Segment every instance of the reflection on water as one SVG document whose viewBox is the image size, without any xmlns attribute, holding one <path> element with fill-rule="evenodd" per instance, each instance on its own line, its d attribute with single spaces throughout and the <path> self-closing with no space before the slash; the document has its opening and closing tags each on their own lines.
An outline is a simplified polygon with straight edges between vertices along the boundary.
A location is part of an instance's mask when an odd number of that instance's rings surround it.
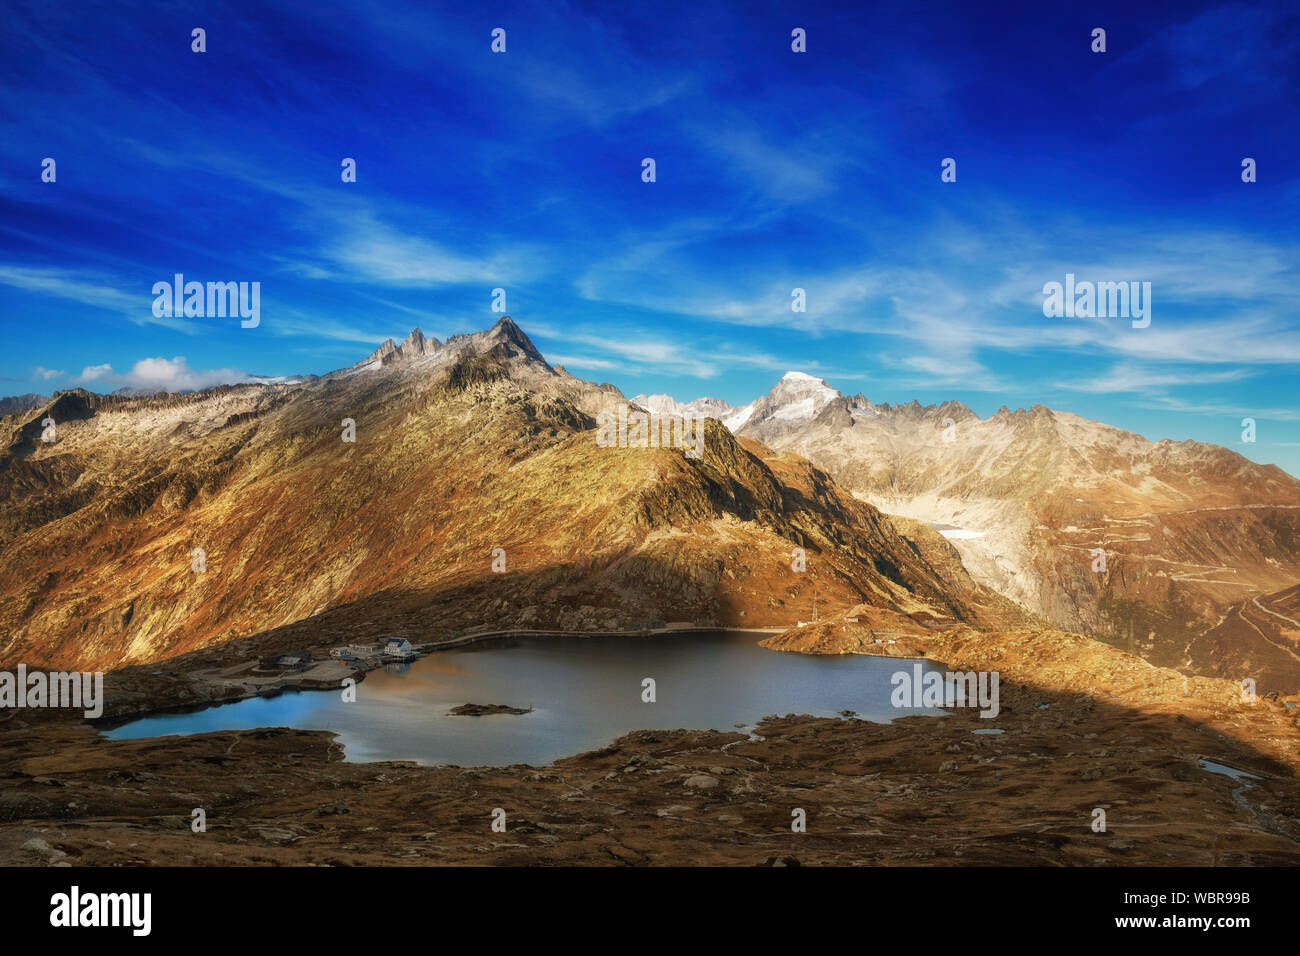
<svg viewBox="0 0 1300 956">
<path fill-rule="evenodd" d="M 1198 764 L 1204 769 L 1212 773 L 1223 775 L 1239 781 L 1260 780 L 1261 777 L 1243 770 L 1201 757 L 1203 758 L 1198 758 Z"/>
<path fill-rule="evenodd" d="M 277 726 L 335 731 L 351 761 L 406 759 L 422 763 L 473 766 L 549 763 L 557 758 L 605 746 L 621 734 L 640 729 L 749 729 L 765 715 L 790 713 L 832 717 L 847 709 L 864 719 L 885 722 L 901 715 L 942 711 L 894 708 L 890 703 L 891 674 L 912 668 L 910 661 L 854 655 L 819 656 L 777 652 L 758 647 L 759 635 L 715 632 L 649 637 L 567 638 L 520 638 L 438 653 L 371 672 L 356 686 L 357 702 L 344 703 L 339 692 L 313 691 L 247 700 L 190 713 L 145 717 L 105 733 L 115 739 Z M 448 715 L 450 708 L 465 703 L 534 707 L 532 714 L 473 717 Z M 656 702 L 642 702 L 642 680 L 655 680 Z"/>
</svg>

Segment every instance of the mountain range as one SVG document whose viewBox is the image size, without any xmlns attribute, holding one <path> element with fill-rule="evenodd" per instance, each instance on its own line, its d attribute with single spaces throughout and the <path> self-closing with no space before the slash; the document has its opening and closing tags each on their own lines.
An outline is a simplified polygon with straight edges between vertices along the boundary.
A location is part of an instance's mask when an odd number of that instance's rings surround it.
<svg viewBox="0 0 1300 956">
<path fill-rule="evenodd" d="M 1300 687 L 1300 481 L 1222 448 L 1193 442 L 1157 441 L 1041 406 L 979 418 L 962 404 L 879 406 L 803 373 L 788 372 L 768 394 L 738 408 L 720 400 L 638 395 L 631 403 L 664 415 L 702 414 L 706 453 L 694 460 L 675 448 L 607 448 L 594 441 L 598 416 L 629 404 L 616 386 L 583 381 L 547 361 L 516 323 L 506 317 L 490 329 L 441 341 L 415 330 L 401 343 L 390 340 L 355 365 L 323 375 L 230 385 L 184 394 L 102 395 L 74 388 L 0 419 L 0 663 L 101 669 L 155 661 L 229 640 L 284 629 L 343 642 L 396 634 L 417 637 L 493 627 L 624 629 L 676 621 L 719 626 L 789 626 L 835 608 L 855 607 L 877 628 L 901 632 L 955 622 L 994 627 L 1039 618 L 1189 672 L 1257 679 L 1261 690 Z M 56 421 L 54 441 L 42 440 L 46 418 Z"/>
<path fill-rule="evenodd" d="M 1192 441 L 1156 440 L 1040 405 L 980 418 L 962 403 L 875 405 L 862 394 L 846 396 L 814 376 L 790 371 L 765 396 L 736 409 L 708 398 L 684 406 L 658 395 L 659 403 L 682 409 L 714 406 L 732 433 L 808 458 L 856 496 L 886 512 L 928 522 L 954 544 L 971 576 L 1059 628 L 1105 639 L 1158 664 L 1222 676 L 1253 676 L 1261 687 L 1300 687 L 1300 628 L 1294 608 L 1300 575 L 1300 482 L 1275 466 L 1257 464 L 1226 448 Z"/>
<path fill-rule="evenodd" d="M 705 625 L 785 626 L 832 606 L 868 605 L 882 627 L 907 630 L 933 622 L 1015 621 L 1024 612 L 968 576 L 949 543 L 923 523 L 891 518 L 846 492 L 806 460 L 733 435 L 717 421 L 705 421 L 706 454 L 694 461 L 675 448 L 602 448 L 593 438 L 597 415 L 627 403 L 615 387 L 582 381 L 549 364 L 508 317 L 489 330 L 440 342 L 415 331 L 348 368 L 296 383 L 230 385 L 194 393 L 134 397 L 64 390 L 36 409 L 0 420 L 0 663 L 105 669 L 157 660 L 282 627 L 340 643 L 398 634 L 421 637 L 488 627 L 623 629 L 683 620 Z M 55 441 L 42 440 L 47 417 L 56 421 Z"/>
</svg>

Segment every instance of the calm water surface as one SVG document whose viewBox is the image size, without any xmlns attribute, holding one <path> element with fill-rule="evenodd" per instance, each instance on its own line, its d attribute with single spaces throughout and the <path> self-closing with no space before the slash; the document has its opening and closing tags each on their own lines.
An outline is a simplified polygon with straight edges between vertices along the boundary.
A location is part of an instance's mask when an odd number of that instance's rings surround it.
<svg viewBox="0 0 1300 956">
<path fill-rule="evenodd" d="M 750 729 L 766 715 L 791 713 L 833 716 L 846 709 L 865 719 L 882 722 L 907 714 L 944 712 L 938 710 L 895 708 L 889 703 L 892 673 L 912 668 L 912 661 L 852 655 L 816 656 L 772 651 L 756 646 L 764 635 L 714 632 L 650 637 L 566 638 L 518 638 L 428 655 L 414 662 L 371 672 L 356 686 L 357 702 L 344 703 L 338 691 L 289 692 L 274 698 L 254 698 L 189 713 L 156 715 L 129 722 L 104 734 L 119 739 L 281 726 L 337 732 L 349 761 L 404 759 L 432 765 L 499 766 L 521 763 L 543 765 L 558 758 L 605 746 L 624 733 L 640 729 Z M 451 707 L 470 702 L 535 708 L 526 715 L 449 716 Z M 656 703 L 642 703 L 642 679 L 656 680 Z"/>
</svg>

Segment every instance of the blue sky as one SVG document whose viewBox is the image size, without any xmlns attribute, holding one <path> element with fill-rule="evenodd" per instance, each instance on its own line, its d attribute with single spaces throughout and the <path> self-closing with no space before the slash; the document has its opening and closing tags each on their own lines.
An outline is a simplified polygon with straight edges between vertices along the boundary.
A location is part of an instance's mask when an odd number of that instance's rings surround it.
<svg viewBox="0 0 1300 956">
<path fill-rule="evenodd" d="M 1300 120 L 1300 12 L 1291 4 L 1078 5 L 1076 10 L 966 4 L 565 4 L 354 4 L 344 13 L 314 4 L 118 3 L 9 3 L 0 30 L 0 394 L 137 385 L 202 386 L 251 374 L 319 373 L 348 364 L 416 325 L 441 338 L 493 324 L 491 289 L 505 288 L 508 310 L 554 363 L 622 389 L 747 402 L 794 368 L 879 402 L 962 400 L 980 415 L 1041 402 L 1147 435 L 1213 441 L 1300 475 Z M 1151 281 L 1152 324 L 1135 330 L 1126 319 L 1045 318 L 1042 286 L 1071 274 L 1088 281 Z M 151 287 L 178 272 L 193 280 L 261 282 L 261 325 L 244 330 L 235 318 L 155 318 Z M 1257 419 L 1257 444 L 1241 442 L 1241 418 Z M 357 159 L 357 183 L 341 182 L 342 158 Z M 1258 182 L 1241 182 L 1242 158 L 1257 160 Z M 207 53 L 191 52 L 192 28 L 207 30 Z M 943 158 L 957 159 L 957 182 L 940 182 Z M 507 30 L 506 54 L 489 50 L 494 27 Z M 793 28 L 807 30 L 807 53 L 790 51 Z M 1093 28 L 1107 30 L 1107 53 L 1090 51 Z M 657 182 L 641 182 L 642 158 L 655 158 Z M 57 182 L 41 182 L 43 158 L 57 160 Z M 790 310 L 794 287 L 806 289 L 807 312 Z"/>
</svg>

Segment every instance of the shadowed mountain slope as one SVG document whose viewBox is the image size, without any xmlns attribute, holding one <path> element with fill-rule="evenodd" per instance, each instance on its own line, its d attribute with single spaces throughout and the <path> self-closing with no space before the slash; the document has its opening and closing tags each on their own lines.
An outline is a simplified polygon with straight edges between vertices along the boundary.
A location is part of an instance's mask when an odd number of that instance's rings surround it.
<svg viewBox="0 0 1300 956">
<path fill-rule="evenodd" d="M 546 626 L 578 630 L 624 628 L 671 620 L 724 625 L 786 625 L 813 614 L 814 601 L 872 605 L 925 622 L 1014 618 L 1006 602 L 970 581 L 945 542 L 921 528 L 904 535 L 888 517 L 839 489 L 827 475 L 795 455 L 778 455 L 706 421 L 704 456 L 691 460 L 680 449 L 599 447 L 595 416 L 625 403 L 616 388 L 583 382 L 547 364 L 516 324 L 506 318 L 488 331 L 437 343 L 417 333 L 354 366 L 302 384 L 229 386 L 200 393 L 136 398 L 63 391 L 43 407 L 0 422 L 0 495 L 5 517 L 0 529 L 0 663 L 104 669 L 155 660 L 299 622 L 317 621 L 318 640 L 445 632 L 449 625 Z M 56 441 L 42 441 L 40 422 L 49 416 L 57 422 Z M 806 550 L 807 572 L 791 568 L 798 545 Z"/>
</svg>

